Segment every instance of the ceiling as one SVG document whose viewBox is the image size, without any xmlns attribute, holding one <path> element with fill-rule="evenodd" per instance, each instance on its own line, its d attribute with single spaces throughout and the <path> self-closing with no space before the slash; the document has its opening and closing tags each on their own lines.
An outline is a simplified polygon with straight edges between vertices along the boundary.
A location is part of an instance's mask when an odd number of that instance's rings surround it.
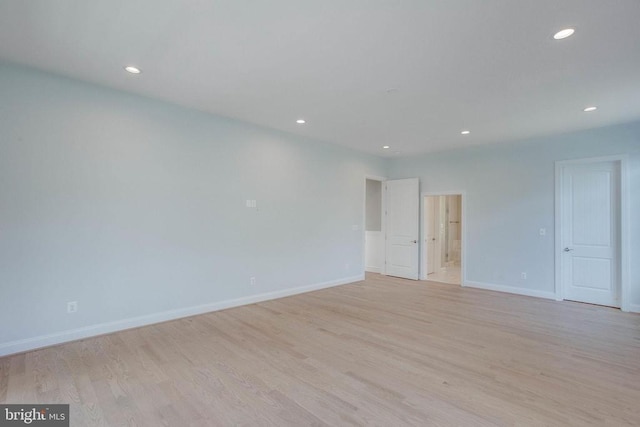
<svg viewBox="0 0 640 427">
<path fill-rule="evenodd" d="M 265 0 L 1 0 L 0 5 L 0 59 L 230 117 L 383 156 L 408 155 L 585 129 L 640 119 L 640 0 Z M 564 27 L 575 27 L 574 36 L 557 42 L 552 35 Z M 136 65 L 144 72 L 136 76 L 124 72 L 123 65 Z M 585 114 L 584 107 L 597 104 L 599 110 Z M 304 118 L 308 123 L 296 125 L 297 118 Z"/>
</svg>

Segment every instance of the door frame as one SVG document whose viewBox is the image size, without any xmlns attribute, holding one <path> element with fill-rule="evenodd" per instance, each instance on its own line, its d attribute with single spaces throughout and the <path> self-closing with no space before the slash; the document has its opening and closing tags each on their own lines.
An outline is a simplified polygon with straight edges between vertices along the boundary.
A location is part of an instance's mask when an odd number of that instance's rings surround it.
<svg viewBox="0 0 640 427">
<path fill-rule="evenodd" d="M 620 194 L 618 210 L 618 218 L 620 226 L 620 235 L 618 251 L 620 259 L 620 307 L 622 311 L 630 311 L 629 296 L 630 298 L 629 278 L 629 197 L 628 174 L 628 155 L 608 156 L 555 161 L 555 211 L 554 215 L 555 253 L 555 299 L 559 301 L 563 300 L 562 277 L 561 273 L 562 239 L 561 231 L 562 203 L 563 170 L 565 166 L 605 162 L 617 162 L 619 166 L 619 172 Z"/>
<path fill-rule="evenodd" d="M 426 257 L 427 244 L 426 243 L 426 215 L 425 198 L 431 196 L 452 196 L 459 195 L 461 198 L 461 258 L 461 286 L 465 286 L 466 280 L 466 262 L 467 258 L 466 253 L 467 238 L 466 231 L 467 226 L 466 219 L 466 191 L 462 190 L 454 190 L 450 191 L 430 192 L 422 192 L 420 204 L 421 215 L 420 226 L 420 272 L 419 274 L 420 280 L 427 280 Z"/>
<path fill-rule="evenodd" d="M 386 193 L 384 190 L 384 182 L 389 179 L 385 177 L 372 175 L 365 175 L 363 181 L 363 202 L 362 237 L 362 275 L 366 274 L 366 181 L 369 180 L 377 181 L 381 182 L 382 187 L 381 190 L 381 231 L 383 236 L 386 236 L 386 215 L 384 214 L 386 207 Z M 380 274 L 385 275 L 386 273 L 386 261 L 381 268 Z M 386 260 L 386 244 L 383 243 L 382 253 L 385 260 Z"/>
</svg>

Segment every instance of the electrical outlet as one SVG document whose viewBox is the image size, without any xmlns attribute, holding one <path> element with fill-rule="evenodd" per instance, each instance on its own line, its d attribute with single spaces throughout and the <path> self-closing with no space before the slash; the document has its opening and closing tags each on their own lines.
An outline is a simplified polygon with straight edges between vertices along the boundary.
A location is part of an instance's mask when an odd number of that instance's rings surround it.
<svg viewBox="0 0 640 427">
<path fill-rule="evenodd" d="M 527 278 L 527 274 L 526 272 L 522 272 L 521 274 L 521 278 L 524 280 L 528 279 Z"/>
<path fill-rule="evenodd" d="M 71 314 L 72 313 L 76 313 L 78 309 L 78 305 L 77 301 L 72 301 L 67 303 L 67 313 Z"/>
<path fill-rule="evenodd" d="M 256 284 L 256 278 L 254 277 L 250 277 L 250 284 L 253 286 L 257 285 Z"/>
</svg>

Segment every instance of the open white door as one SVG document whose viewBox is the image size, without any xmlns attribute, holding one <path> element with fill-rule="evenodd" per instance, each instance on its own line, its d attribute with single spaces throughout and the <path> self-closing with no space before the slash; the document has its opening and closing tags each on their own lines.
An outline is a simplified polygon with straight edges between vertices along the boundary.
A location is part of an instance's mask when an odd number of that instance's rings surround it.
<svg viewBox="0 0 640 427">
<path fill-rule="evenodd" d="M 386 262 L 385 269 L 387 275 L 416 280 L 419 278 L 419 181 L 416 177 L 411 179 L 391 180 L 385 182 L 386 190 Z"/>
<path fill-rule="evenodd" d="M 439 227 L 436 226 L 437 213 L 439 198 L 435 196 L 429 197 L 428 195 L 425 199 L 425 232 L 426 254 L 426 274 L 428 275 L 434 273 L 436 269 L 436 243 L 439 236 Z"/>
<path fill-rule="evenodd" d="M 620 215 L 620 171 L 618 162 L 612 161 L 565 165 L 562 169 L 560 230 L 561 236 L 561 279 L 564 299 L 616 307 L 620 307 L 620 263 L 619 259 L 620 235 L 619 221 Z"/>
</svg>

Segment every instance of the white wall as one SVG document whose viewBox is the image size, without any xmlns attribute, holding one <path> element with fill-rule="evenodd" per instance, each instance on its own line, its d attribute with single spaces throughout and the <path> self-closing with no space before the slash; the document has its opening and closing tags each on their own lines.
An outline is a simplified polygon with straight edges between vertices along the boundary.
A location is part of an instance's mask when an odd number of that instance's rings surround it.
<svg viewBox="0 0 640 427">
<path fill-rule="evenodd" d="M 384 237 L 381 231 L 365 231 L 365 271 L 376 273 L 382 273 L 384 265 Z"/>
<path fill-rule="evenodd" d="M 640 263 L 636 262 L 640 257 L 640 223 L 637 219 L 640 212 L 640 122 L 526 141 L 451 151 L 408 158 L 393 159 L 390 163 L 389 175 L 391 179 L 419 177 L 422 192 L 445 192 L 461 190 L 466 191 L 465 204 L 466 213 L 467 283 L 541 296 L 553 297 L 554 287 L 554 161 L 561 160 L 623 154 L 629 154 L 630 218 L 630 268 L 631 302 L 634 310 L 640 310 Z M 543 237 L 539 235 L 539 228 L 546 228 L 547 234 Z M 527 272 L 527 280 L 521 279 L 521 272 Z"/>
<path fill-rule="evenodd" d="M 0 355 L 111 330 L 250 301 L 267 296 L 280 296 L 304 286 L 322 286 L 354 280 L 363 274 L 363 180 L 366 175 L 385 175 L 383 160 L 336 147 L 132 95 L 6 64 L 0 66 Z M 77 314 L 66 314 L 67 301 L 79 301 Z M 245 208 L 245 199 L 257 199 L 257 209 Z M 256 276 L 256 286 L 250 285 L 250 276 Z"/>
<path fill-rule="evenodd" d="M 382 182 L 370 179 L 366 179 L 366 194 L 365 217 L 365 223 L 366 231 L 381 231 L 382 217 Z"/>
</svg>

